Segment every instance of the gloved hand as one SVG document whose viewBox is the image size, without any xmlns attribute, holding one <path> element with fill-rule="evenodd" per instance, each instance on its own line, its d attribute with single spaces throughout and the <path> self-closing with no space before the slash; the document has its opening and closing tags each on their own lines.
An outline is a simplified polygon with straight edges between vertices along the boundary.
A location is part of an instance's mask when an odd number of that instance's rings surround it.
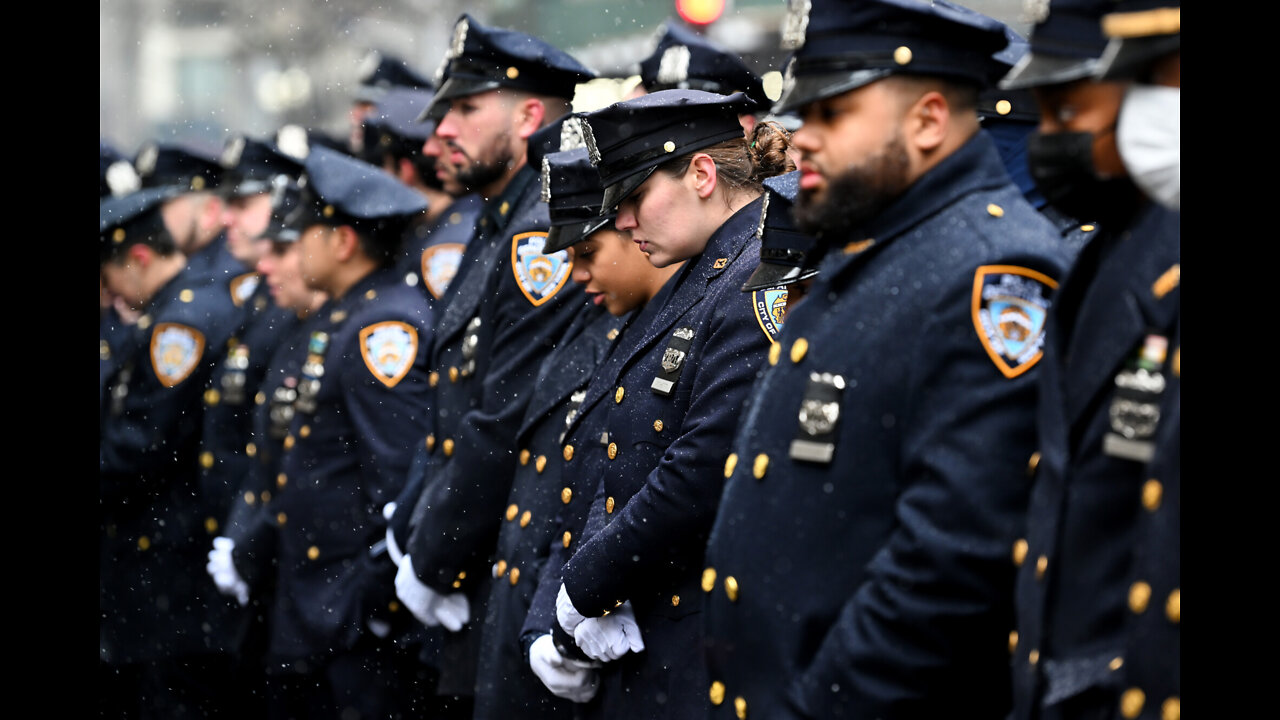
<svg viewBox="0 0 1280 720">
<path fill-rule="evenodd" d="M 428 627 L 443 625 L 447 630 L 457 632 L 469 619 L 469 602 L 463 593 L 440 594 L 417 579 L 410 556 L 405 555 L 399 565 L 395 580 L 396 592 L 398 598 L 418 620 Z"/>
<path fill-rule="evenodd" d="M 633 608 L 628 601 L 606 616 L 599 618 L 587 618 L 578 624 L 574 632 L 574 642 L 589 657 L 604 662 L 615 660 L 630 652 L 642 652 L 645 647 L 635 620 Z"/>
<path fill-rule="evenodd" d="M 234 540 L 219 535 L 213 539 L 213 549 L 208 554 L 208 562 L 206 566 L 206 570 L 222 593 L 236 598 L 241 606 L 247 606 L 249 599 L 249 590 L 247 584 L 239 575 L 232 560 L 232 552 L 235 545 Z"/>
<path fill-rule="evenodd" d="M 577 703 L 584 703 L 590 700 L 598 690 L 599 678 L 592 665 L 563 657 L 557 652 L 550 633 L 537 638 L 531 645 L 529 661 L 531 668 L 552 694 Z"/>
<path fill-rule="evenodd" d="M 390 522 L 395 512 L 397 504 L 394 500 L 386 504 L 382 511 L 384 518 L 388 523 L 386 531 L 386 545 L 389 557 L 395 566 L 399 566 L 404 556 L 394 536 L 393 529 Z"/>
<path fill-rule="evenodd" d="M 558 623 L 569 635 L 573 635 L 577 626 L 585 619 L 576 609 L 568 596 L 566 587 L 562 583 L 558 591 L 556 602 L 556 614 Z"/>
</svg>

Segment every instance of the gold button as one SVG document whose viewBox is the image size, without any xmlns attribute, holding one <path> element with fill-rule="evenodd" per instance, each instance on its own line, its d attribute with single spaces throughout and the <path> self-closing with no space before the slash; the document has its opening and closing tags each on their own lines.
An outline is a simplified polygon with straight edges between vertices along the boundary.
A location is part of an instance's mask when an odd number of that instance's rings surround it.
<svg viewBox="0 0 1280 720">
<path fill-rule="evenodd" d="M 253 505 L 256 499 L 254 493 L 251 491 L 246 491 L 243 495 L 244 502 L 249 505 Z"/>
<path fill-rule="evenodd" d="M 790 358 L 793 363 L 799 363 L 806 353 L 809 344 L 805 338 L 798 338 L 793 344 L 790 351 Z"/>
<path fill-rule="evenodd" d="M 510 210 L 510 205 L 508 201 L 504 201 L 499 208 L 500 214 L 505 215 Z"/>
<path fill-rule="evenodd" d="M 271 492 L 268 490 L 264 490 L 260 492 L 259 497 L 260 501 L 264 503 L 264 504 L 270 501 L 271 497 Z"/>
<path fill-rule="evenodd" d="M 116 228 L 113 232 L 112 236 L 113 242 L 118 243 L 123 242 L 126 236 L 126 233 L 123 228 Z"/>
<path fill-rule="evenodd" d="M 446 457 L 450 457 L 453 453 L 455 444 L 453 438 L 446 438 L 442 444 L 442 449 Z"/>
<path fill-rule="evenodd" d="M 570 531 L 565 531 L 562 538 L 562 543 L 565 548 L 568 548 L 571 542 L 572 537 Z"/>
<path fill-rule="evenodd" d="M 574 449 L 572 445 L 565 445 L 562 454 L 563 458 L 566 462 L 571 461 L 574 453 Z"/>
<path fill-rule="evenodd" d="M 615 506 L 615 502 L 614 498 L 610 496 L 606 501 L 606 512 L 610 514 L 613 512 Z"/>
<path fill-rule="evenodd" d="M 537 473 L 541 474 L 544 470 L 546 466 L 547 462 L 547 456 L 539 455 L 535 462 L 535 469 Z"/>
<path fill-rule="evenodd" d="M 716 572 L 714 568 L 709 567 L 703 570 L 701 581 L 701 586 L 704 592 L 711 592 L 714 588 L 716 577 Z"/>
<path fill-rule="evenodd" d="M 663 421 L 659 419 L 654 421 L 653 426 L 655 432 L 661 432 L 664 426 Z"/>
<path fill-rule="evenodd" d="M 456 382 L 459 374 L 459 369 L 455 366 L 451 366 L 448 371 L 449 378 L 451 382 Z"/>
<path fill-rule="evenodd" d="M 1122 694 L 1120 703 L 1122 716 L 1131 719 L 1139 716 L 1145 703 L 1145 694 L 1140 688 L 1129 688 Z"/>
<path fill-rule="evenodd" d="M 216 532 L 218 528 L 218 523 L 216 519 L 212 517 L 207 517 L 204 522 L 204 525 L 207 532 L 211 534 Z"/>
<path fill-rule="evenodd" d="M 508 506 L 505 514 L 505 518 L 508 522 L 513 521 L 519 512 L 517 504 L 513 503 Z"/>
<path fill-rule="evenodd" d="M 286 524 L 287 516 L 285 512 L 281 512 L 277 514 L 276 519 L 278 524 L 282 525 Z"/>
<path fill-rule="evenodd" d="M 572 490 L 568 487 L 564 487 L 561 492 L 561 497 L 562 503 L 567 504 L 569 503 L 572 497 Z"/>
<path fill-rule="evenodd" d="M 519 568 L 512 568 L 510 572 L 509 579 L 510 585 L 514 586 L 517 584 L 520 573 Z"/>
<path fill-rule="evenodd" d="M 1180 589 L 1174 589 L 1169 595 L 1166 601 L 1165 611 L 1168 618 L 1171 622 L 1176 624 L 1180 622 Z"/>
<path fill-rule="evenodd" d="M 611 442 L 608 446 L 607 451 L 608 458 L 612 460 L 616 458 L 618 453 L 618 449 L 616 443 Z"/>
<path fill-rule="evenodd" d="M 460 571 L 457 576 L 457 579 L 461 580 L 466 578 L 466 572 L 464 571 Z"/>
<path fill-rule="evenodd" d="M 747 705 L 745 700 L 743 697 L 739 696 L 734 699 L 734 704 L 736 717 L 740 720 L 746 720 L 747 714 Z"/>
<path fill-rule="evenodd" d="M 1144 484 L 1142 492 L 1142 501 L 1145 508 L 1149 511 L 1153 512 L 1158 509 L 1162 498 L 1162 485 L 1157 479 L 1149 479 Z"/>
<path fill-rule="evenodd" d="M 246 444 L 245 452 L 247 456 L 252 458 L 256 456 L 257 449 L 256 448 L 256 443 L 250 442 Z"/>
<path fill-rule="evenodd" d="M 496 565 L 497 573 L 498 577 L 502 577 L 506 574 L 507 566 L 506 561 L 500 559 Z"/>
<path fill-rule="evenodd" d="M 143 551 L 148 550 L 151 545 L 151 542 L 148 537 L 144 536 L 140 536 L 137 542 L 138 549 Z"/>
<path fill-rule="evenodd" d="M 308 559 L 313 560 L 317 559 L 319 555 L 319 551 L 318 547 L 313 545 L 307 549 L 307 555 Z"/>
<path fill-rule="evenodd" d="M 428 434 L 425 439 L 425 447 L 429 452 L 433 450 L 436 443 L 436 439 L 434 434 Z"/>
<path fill-rule="evenodd" d="M 265 392 L 259 391 L 255 396 L 255 402 L 257 405 L 261 405 L 265 403 L 266 399 Z"/>
<path fill-rule="evenodd" d="M 147 329 L 150 325 L 152 321 L 151 317 L 148 315 L 144 315 L 139 318 L 137 322 L 137 326 L 141 329 Z"/>
<path fill-rule="evenodd" d="M 1047 569 L 1048 561 L 1047 556 L 1043 555 L 1040 555 L 1037 560 L 1036 565 L 1036 579 L 1042 579 Z"/>
<path fill-rule="evenodd" d="M 296 442 L 296 440 L 294 436 L 290 434 L 285 439 L 283 443 L 283 447 L 285 450 L 289 450 L 293 448 Z"/>
<path fill-rule="evenodd" d="M 760 454 L 756 456 L 753 466 L 753 474 L 756 479 L 762 479 L 767 471 L 769 460 L 768 456 L 765 454 Z"/>
<path fill-rule="evenodd" d="M 669 153 L 674 152 L 676 148 L 676 144 L 672 141 L 669 140 L 664 143 L 663 148 L 665 152 Z"/>
<path fill-rule="evenodd" d="M 190 303 L 194 298 L 194 293 L 189 289 L 185 289 L 180 292 L 179 297 L 180 300 L 185 303 Z"/>
<path fill-rule="evenodd" d="M 286 485 L 287 481 L 287 477 L 285 473 L 280 473 L 277 475 L 276 482 L 278 487 L 282 488 Z"/>
<path fill-rule="evenodd" d="M 212 453 L 208 451 L 205 451 L 200 454 L 200 463 L 203 468 L 208 469 L 214 465 L 214 457 Z"/>
<path fill-rule="evenodd" d="M 1008 642 L 1008 648 L 1011 655 L 1016 651 L 1019 637 L 1019 633 L 1015 630 L 1009 633 Z"/>
<path fill-rule="evenodd" d="M 431 371 L 428 376 L 429 386 L 433 388 L 436 387 L 439 381 L 439 375 L 438 371 Z"/>
<path fill-rule="evenodd" d="M 529 460 L 531 456 L 531 452 L 527 449 L 522 449 L 519 455 L 519 462 L 522 466 L 527 465 Z"/>
<path fill-rule="evenodd" d="M 1167 699 L 1162 703 L 1161 712 L 1161 716 L 1162 720 L 1180 720 L 1180 701 L 1178 697 L 1174 696 Z"/>
<path fill-rule="evenodd" d="M 1137 581 L 1130 586 L 1128 601 L 1130 609 L 1136 614 L 1142 614 L 1147 608 L 1151 593 L 1151 588 L 1148 583 L 1141 581 Z"/>
<path fill-rule="evenodd" d="M 781 347 L 780 343 L 776 342 L 772 343 L 768 352 L 768 363 L 772 366 L 777 364 L 781 351 Z"/>
<path fill-rule="evenodd" d="M 1091 224 L 1085 224 L 1080 227 L 1080 230 L 1084 232 L 1092 232 L 1095 228 L 1095 226 Z"/>
<path fill-rule="evenodd" d="M 625 389 L 621 386 L 616 389 L 615 394 L 615 404 L 620 404 L 622 401 L 625 394 Z"/>
<path fill-rule="evenodd" d="M 343 321 L 347 316 L 346 311 L 341 310 L 337 310 L 332 312 L 330 316 L 330 321 L 333 323 L 339 323 Z"/>
<path fill-rule="evenodd" d="M 220 392 L 216 389 L 210 388 L 204 392 L 204 400 L 206 405 L 214 406 L 218 404 L 220 400 Z"/>
<path fill-rule="evenodd" d="M 724 585 L 727 596 L 731 602 L 736 602 L 738 595 L 739 588 L 736 579 L 732 576 L 727 576 L 724 581 Z"/>
<path fill-rule="evenodd" d="M 723 683 L 719 681 L 714 681 L 711 685 L 709 691 L 709 697 L 712 704 L 718 706 L 723 702 L 725 691 L 725 687 Z"/>
<path fill-rule="evenodd" d="M 671 599 L 671 603 L 673 607 L 679 605 L 680 601 L 680 597 L 677 595 L 673 595 Z"/>
<path fill-rule="evenodd" d="M 912 61 L 912 52 L 907 46 L 900 46 L 893 51 L 893 60 L 899 65 L 906 65 Z"/>
<path fill-rule="evenodd" d="M 1029 653 L 1028 658 L 1029 664 L 1033 666 L 1037 664 L 1040 655 L 1038 649 L 1032 649 Z"/>
<path fill-rule="evenodd" d="M 506 69 L 506 76 L 510 79 L 515 79 L 519 76 L 519 71 L 516 67 L 512 66 Z"/>
<path fill-rule="evenodd" d="M 1005 99 L 1002 99 L 996 102 L 995 109 L 999 115 L 1008 115 L 1012 110 L 1012 106 L 1009 100 Z"/>
<path fill-rule="evenodd" d="M 1034 476 L 1039 462 L 1041 458 L 1041 454 L 1038 450 L 1032 453 L 1029 459 L 1026 472 L 1028 476 Z"/>
<path fill-rule="evenodd" d="M 724 470 L 724 475 L 726 479 L 730 477 L 736 467 L 737 459 L 736 453 L 731 453 L 726 459 Z"/>
<path fill-rule="evenodd" d="M 993 203 L 988 205 L 986 209 L 989 214 L 994 217 L 998 218 L 1003 216 L 1004 212 L 1003 208 Z"/>
<path fill-rule="evenodd" d="M 1180 347 L 1174 349 L 1174 352 L 1172 357 L 1171 366 L 1172 370 L 1175 377 L 1180 377 Z"/>
<path fill-rule="evenodd" d="M 368 289 L 365 294 L 365 298 L 370 300 L 375 299 L 377 295 L 376 290 L 372 289 Z"/>
<path fill-rule="evenodd" d="M 309 425 L 302 425 L 299 430 L 299 436 L 304 439 L 308 437 L 311 433 L 311 429 Z"/>
<path fill-rule="evenodd" d="M 1028 552 L 1029 547 L 1028 542 L 1024 539 L 1019 539 L 1013 544 L 1012 558 L 1015 566 L 1021 566 L 1023 563 Z"/>
<path fill-rule="evenodd" d="M 527 527 L 531 520 L 531 511 L 525 510 L 522 514 L 520 520 L 520 527 L 523 528 Z"/>
<path fill-rule="evenodd" d="M 1109 669 L 1113 671 L 1120 669 L 1124 665 L 1123 657 L 1117 656 L 1110 661 L 1108 665 Z"/>
<path fill-rule="evenodd" d="M 455 580 L 452 584 L 452 588 L 459 589 L 461 586 L 461 581 L 459 580 Z"/>
<path fill-rule="evenodd" d="M 391 600 L 388 604 L 389 611 L 394 612 L 398 612 L 400 607 L 399 603 L 395 600 Z"/>
</svg>

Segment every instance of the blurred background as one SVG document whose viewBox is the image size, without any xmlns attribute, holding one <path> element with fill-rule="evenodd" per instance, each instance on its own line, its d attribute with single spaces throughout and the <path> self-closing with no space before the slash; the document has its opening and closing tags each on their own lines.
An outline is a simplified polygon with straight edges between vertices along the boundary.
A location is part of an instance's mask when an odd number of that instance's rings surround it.
<svg viewBox="0 0 1280 720">
<path fill-rule="evenodd" d="M 617 100 L 630 85 L 637 63 L 651 51 L 653 38 L 666 18 L 676 18 L 723 47 L 736 51 L 766 82 L 766 92 L 776 98 L 785 53 L 779 50 L 779 33 L 786 11 L 786 0 L 385 0 L 376 3 L 351 0 L 277 0 L 259 3 L 228 0 L 100 0 L 100 137 L 131 157 L 144 141 L 185 142 L 218 153 L 229 134 L 240 132 L 265 139 L 290 122 L 344 138 L 349 130 L 349 111 L 365 59 L 371 50 L 396 56 L 430 79 L 443 57 L 455 21 L 464 11 L 483 24 L 520 30 L 541 37 L 564 50 L 606 78 L 580 89 L 574 109 L 591 110 Z M 1001 20 L 1025 36 L 1031 26 L 1023 9 L 1041 0 L 968 0 L 959 3 Z"/>
</svg>

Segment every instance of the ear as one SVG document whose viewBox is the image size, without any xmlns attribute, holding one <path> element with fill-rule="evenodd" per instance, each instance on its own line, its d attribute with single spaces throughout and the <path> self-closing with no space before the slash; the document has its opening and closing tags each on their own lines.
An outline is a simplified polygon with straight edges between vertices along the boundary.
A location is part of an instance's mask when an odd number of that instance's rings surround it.
<svg viewBox="0 0 1280 720">
<path fill-rule="evenodd" d="M 546 115 L 546 108 L 542 100 L 535 97 L 527 97 L 520 101 L 514 116 L 515 130 L 517 136 L 523 140 L 527 140 L 530 136 L 543 126 L 543 120 Z"/>
<path fill-rule="evenodd" d="M 359 237 L 353 228 L 347 224 L 333 228 L 329 241 L 334 244 L 335 258 L 341 262 L 348 262 L 359 250 Z"/>
<path fill-rule="evenodd" d="M 202 208 L 202 217 L 201 215 L 202 227 L 207 228 L 224 227 L 224 210 L 226 206 L 221 197 L 211 192 L 206 198 Z"/>
<path fill-rule="evenodd" d="M 400 158 L 395 162 L 397 163 L 395 176 L 404 184 L 412 186 L 419 181 L 418 173 L 416 168 L 410 160 L 406 158 Z"/>
<path fill-rule="evenodd" d="M 920 97 L 907 111 L 904 124 L 904 140 L 922 154 L 929 153 L 941 145 L 946 137 L 950 122 L 950 109 L 947 101 L 940 91 L 931 90 Z"/>
<path fill-rule="evenodd" d="M 141 243 L 135 243 L 128 248 L 126 255 L 126 260 L 124 264 L 134 264 L 140 268 L 147 268 L 155 258 L 155 251 L 150 247 Z"/>
<path fill-rule="evenodd" d="M 714 192 L 718 183 L 717 169 L 714 161 L 707 153 L 695 153 L 689 168 L 686 172 L 686 178 L 690 180 L 700 199 L 708 199 Z"/>
</svg>

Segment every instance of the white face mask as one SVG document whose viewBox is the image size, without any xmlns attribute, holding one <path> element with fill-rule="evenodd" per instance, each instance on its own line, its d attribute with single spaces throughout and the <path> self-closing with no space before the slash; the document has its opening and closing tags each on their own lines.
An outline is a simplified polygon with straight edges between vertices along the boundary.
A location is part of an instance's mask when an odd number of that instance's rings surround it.
<svg viewBox="0 0 1280 720">
<path fill-rule="evenodd" d="M 1135 84 L 1127 90 L 1119 114 L 1117 133 L 1118 150 L 1124 164 L 1135 184 L 1153 201 L 1173 210 L 1180 208 L 1180 88 Z"/>
</svg>

